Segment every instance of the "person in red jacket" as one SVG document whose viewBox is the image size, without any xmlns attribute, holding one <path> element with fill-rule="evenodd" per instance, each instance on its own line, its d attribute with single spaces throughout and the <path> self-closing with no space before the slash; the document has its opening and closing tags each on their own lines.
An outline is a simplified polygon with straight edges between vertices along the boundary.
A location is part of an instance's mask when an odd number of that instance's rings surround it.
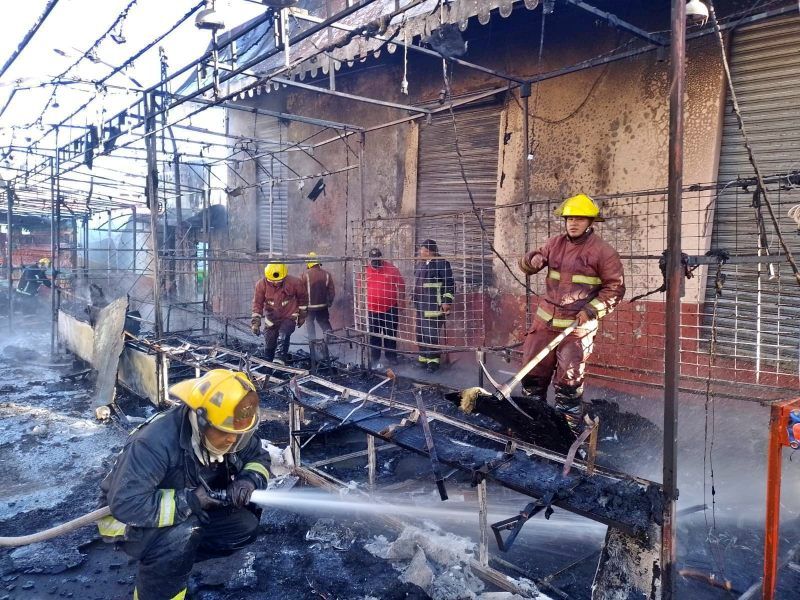
<svg viewBox="0 0 800 600">
<path fill-rule="evenodd" d="M 574 432 L 581 430 L 584 410 L 582 399 L 586 363 L 593 349 L 593 341 L 599 326 L 598 320 L 611 312 L 624 296 L 625 290 L 623 267 L 617 251 L 595 233 L 592 224 L 603 220 L 594 201 L 583 193 L 565 200 L 555 213 L 564 218 L 566 232 L 550 239 L 540 248 L 527 253 L 519 262 L 520 269 L 527 275 L 533 275 L 547 267 L 546 295 L 539 299 L 532 331 L 526 335 L 523 348 L 523 365 L 527 363 L 574 320 L 580 326 L 565 339 L 523 379 L 523 390 L 530 399 L 545 400 L 548 386 L 553 378 L 556 408 L 564 414 Z"/>
<path fill-rule="evenodd" d="M 252 306 L 251 329 L 254 335 L 259 335 L 263 317 L 266 323 L 265 336 L 265 357 L 267 361 L 274 361 L 283 364 L 288 357 L 291 334 L 305 322 L 308 300 L 306 288 L 299 279 L 288 275 L 288 268 L 286 264 L 278 263 L 270 263 L 264 270 L 265 277 L 259 280 L 256 286 Z"/>
<path fill-rule="evenodd" d="M 398 268 L 390 262 L 382 259 L 382 252 L 377 248 L 372 248 L 369 252 L 369 263 L 366 269 L 366 303 L 368 315 L 368 323 L 370 335 L 370 353 L 372 365 L 378 364 L 383 350 L 385 350 L 386 360 L 391 364 L 397 364 L 396 339 L 399 315 L 399 307 L 405 294 L 405 282 Z"/>
</svg>

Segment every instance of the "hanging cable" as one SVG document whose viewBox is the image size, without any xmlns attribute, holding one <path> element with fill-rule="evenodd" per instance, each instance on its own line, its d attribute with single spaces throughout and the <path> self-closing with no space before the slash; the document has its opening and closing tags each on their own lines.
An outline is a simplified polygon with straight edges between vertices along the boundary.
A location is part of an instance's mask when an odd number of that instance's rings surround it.
<svg viewBox="0 0 800 600">
<path fill-rule="evenodd" d="M 800 271 L 793 255 L 782 234 L 779 223 L 772 204 L 767 192 L 763 177 L 755 157 L 753 149 L 749 139 L 738 101 L 725 48 L 724 40 L 721 29 L 717 20 L 713 1 L 709 0 L 708 5 L 711 21 L 718 39 L 720 50 L 721 58 L 728 86 L 732 107 L 742 134 L 749 161 L 755 172 L 758 190 L 757 191 L 763 199 L 776 233 L 777 237 L 798 284 L 800 285 Z"/>
<path fill-rule="evenodd" d="M 43 12 L 31 28 L 25 35 L 11 55 L 0 69 L 0 79 L 4 76 L 6 72 L 18 57 L 40 28 L 58 2 L 58 0 L 49 0 Z"/>
<path fill-rule="evenodd" d="M 710 553 L 715 563 L 716 570 L 725 575 L 724 555 L 720 550 L 718 537 L 716 533 L 716 491 L 713 455 L 715 436 L 715 397 L 712 391 L 712 376 L 717 350 L 717 322 L 719 301 L 722 295 L 726 277 L 722 268 L 730 257 L 726 251 L 721 250 L 707 252 L 707 256 L 714 256 L 718 259 L 714 283 L 714 293 L 710 329 L 710 335 L 704 409 L 705 410 L 703 472 L 704 476 L 703 494 L 704 516 Z M 705 480 L 707 475 L 710 475 L 711 489 L 711 522 L 709 525 L 706 497 L 708 487 Z"/>
</svg>

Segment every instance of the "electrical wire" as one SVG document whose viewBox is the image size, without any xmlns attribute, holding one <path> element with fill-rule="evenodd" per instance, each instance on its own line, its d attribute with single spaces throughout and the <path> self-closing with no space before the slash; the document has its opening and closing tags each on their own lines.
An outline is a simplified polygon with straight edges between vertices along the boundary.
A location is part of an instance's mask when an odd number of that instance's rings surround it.
<svg viewBox="0 0 800 600">
<path fill-rule="evenodd" d="M 89 48 L 61 73 L 52 79 L 59 80 L 63 78 L 83 61 L 91 56 L 105 39 L 109 35 L 126 19 L 129 12 L 139 0 L 131 0 L 117 17 L 110 27 L 99 37 L 95 40 Z M 31 125 L 32 126 L 42 121 L 47 111 L 51 106 L 57 94 L 58 87 L 55 86 L 39 116 Z"/>
<path fill-rule="evenodd" d="M 113 69 L 106 75 L 95 83 L 96 86 L 103 86 L 112 77 L 131 65 L 154 46 L 162 41 L 196 13 L 204 5 L 206 1 L 202 0 L 192 7 L 168 29 L 128 58 L 121 64 Z M 69 115 L 63 119 L 55 127 L 62 126 L 88 107 L 96 98 L 96 94 L 76 109 Z M 54 130 L 54 126 L 42 135 L 34 144 L 41 142 L 48 134 Z M 44 118 L 44 111 L 40 117 Z"/>
<path fill-rule="evenodd" d="M 781 247 L 792 270 L 798 285 L 800 285 L 800 270 L 791 251 L 782 234 L 778 220 L 765 186 L 762 174 L 752 148 L 738 101 L 731 73 L 721 29 L 717 20 L 713 0 L 708 0 L 710 19 L 717 36 L 721 53 L 721 58 L 728 86 L 733 111 L 737 119 L 749 160 L 754 170 L 758 185 L 758 192 L 763 199 L 769 214 Z"/>
<path fill-rule="evenodd" d="M 49 0 L 43 12 L 34 24 L 25 35 L 16 48 L 0 69 L 0 79 L 4 76 L 7 71 L 32 39 L 55 7 L 59 0 Z"/>
</svg>

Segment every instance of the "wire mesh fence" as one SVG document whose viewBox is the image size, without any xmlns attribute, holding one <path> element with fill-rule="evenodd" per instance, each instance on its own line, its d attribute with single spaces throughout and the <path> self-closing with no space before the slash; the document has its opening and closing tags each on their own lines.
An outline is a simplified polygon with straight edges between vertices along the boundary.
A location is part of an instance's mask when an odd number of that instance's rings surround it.
<svg viewBox="0 0 800 600">
<path fill-rule="evenodd" d="M 746 189 L 745 180 L 723 185 L 693 186 L 684 193 L 682 245 L 686 263 L 681 318 L 681 373 L 686 377 L 709 377 L 744 383 L 797 387 L 800 338 L 800 307 L 796 304 L 797 284 L 775 238 L 774 229 Z M 370 248 L 380 248 L 384 259 L 397 266 L 406 284 L 405 296 L 399 307 L 396 334 L 389 336 L 404 349 L 413 350 L 418 343 L 418 315 L 413 302 L 414 266 L 421 264 L 415 250 L 424 238 L 435 238 L 453 268 L 456 290 L 453 311 L 447 318 L 442 347 L 451 351 L 490 346 L 510 348 L 521 341 L 528 326 L 507 308 L 525 306 L 526 291 L 515 261 L 524 254 L 523 238 L 529 249 L 540 247 L 551 235 L 560 234 L 562 225 L 551 213 L 558 200 L 441 216 L 367 220 L 355 226 L 362 256 L 353 262 L 355 330 L 370 335 L 370 312 L 367 299 Z M 665 342 L 664 281 L 661 262 L 666 243 L 666 194 L 661 190 L 601 197 L 606 221 L 595 225 L 597 232 L 619 252 L 625 269 L 626 298 L 613 314 L 603 319 L 591 366 L 597 372 L 612 370 L 632 379 L 663 374 Z M 797 200 L 777 187 L 771 194 L 779 225 L 787 235 L 797 228 L 788 213 Z M 531 277 L 526 321 L 529 325 L 538 297 L 544 294 L 544 275 Z M 489 246 L 481 223 L 494 223 L 495 253 Z M 800 244 L 792 232 L 790 246 L 800 251 Z"/>
<path fill-rule="evenodd" d="M 360 256 L 352 262 L 354 326 L 356 330 L 370 335 L 374 358 L 379 358 L 381 344 L 391 349 L 398 343 L 400 351 L 414 352 L 422 342 L 424 347 L 454 351 L 485 345 L 484 292 L 488 284 L 487 275 L 491 269 L 491 254 L 488 250 L 485 234 L 472 213 L 385 220 L 368 220 L 354 227 L 354 238 L 360 241 Z M 415 241 L 431 240 L 435 242 L 437 258 L 442 267 L 423 274 L 427 262 L 416 253 Z M 431 315 L 439 310 L 425 299 L 429 289 L 436 296 L 437 304 L 448 304 L 448 314 Z M 380 259 L 370 255 L 375 249 L 381 253 Z"/>
<path fill-rule="evenodd" d="M 444 353 L 490 348 L 507 351 L 518 347 L 531 325 L 538 297 L 544 293 L 545 274 L 530 277 L 528 291 L 516 259 L 560 232 L 563 224 L 551 214 L 559 199 L 545 199 L 538 202 L 441 215 L 372 219 L 351 223 L 350 237 L 354 242 L 354 255 L 337 257 L 334 277 L 339 291 L 339 306 L 352 313 L 352 330 L 373 345 L 373 359 L 384 347 L 416 357 L 420 344 Z M 681 372 L 684 377 L 797 388 L 800 356 L 800 306 L 797 302 L 797 284 L 777 240 L 773 223 L 744 180 L 721 184 L 695 185 L 684 192 L 682 247 L 687 256 L 681 317 Z M 595 225 L 597 232 L 619 252 L 625 269 L 626 297 L 613 313 L 603 319 L 589 368 L 593 372 L 630 380 L 655 379 L 663 374 L 665 337 L 663 275 L 660 263 L 666 242 L 666 197 L 663 189 L 600 197 L 606 221 Z M 213 228 L 165 226 L 159 232 L 160 279 L 158 283 L 165 331 L 187 331 L 229 328 L 247 335 L 253 289 L 270 259 L 262 255 L 218 249 Z M 61 303 L 92 306 L 126 294 L 132 310 L 139 311 L 145 331 L 153 329 L 154 269 L 149 217 L 129 210 L 64 224 L 54 267 Z M 452 297 L 447 315 L 436 316 L 434 339 L 420 330 L 427 317 L 418 297 L 429 281 L 417 281 L 416 272 L 427 262 L 419 257 L 418 246 L 426 239 L 435 241 L 452 274 Z M 800 254 L 800 238 L 789 212 L 797 203 L 797 193 L 778 181 L 769 192 L 781 232 L 791 249 Z M 388 304 L 375 301 L 372 248 L 381 251 L 380 259 L 396 267 L 395 298 Z M 43 227 L 38 244 L 16 233 L 12 293 L 21 278 L 23 264 L 51 252 Z M 305 269 L 303 256 L 284 254 L 291 276 L 300 277 Z M 389 324 L 376 313 L 393 312 Z"/>
</svg>

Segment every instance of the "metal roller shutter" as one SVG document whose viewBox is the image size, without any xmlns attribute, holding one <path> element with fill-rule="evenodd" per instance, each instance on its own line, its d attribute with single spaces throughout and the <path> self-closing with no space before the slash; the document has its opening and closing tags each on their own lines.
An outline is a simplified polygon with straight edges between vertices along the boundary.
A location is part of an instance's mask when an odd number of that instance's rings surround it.
<svg viewBox="0 0 800 600">
<path fill-rule="evenodd" d="M 800 167 L 800 18 L 792 17 L 770 21 L 742 29 L 733 35 L 731 51 L 731 69 L 733 82 L 756 159 L 764 176 L 779 174 Z M 788 265 L 782 264 L 777 269 L 778 277 L 771 279 L 767 268 L 754 265 L 734 265 L 724 268 L 727 276 L 718 312 L 719 352 L 733 356 L 754 357 L 763 363 L 774 365 L 781 371 L 796 370 L 800 340 L 800 308 L 797 285 Z M 759 241 L 752 191 L 733 190 L 723 192 L 717 199 L 712 247 L 727 250 L 732 254 L 752 255 L 758 252 Z M 754 176 L 732 108 L 726 107 L 718 181 L 723 184 L 737 178 Z M 787 216 L 788 208 L 800 202 L 800 190 L 775 190 L 770 195 L 782 232 L 793 253 L 800 256 L 800 240 L 795 223 Z M 769 252 L 774 255 L 782 253 L 768 212 L 765 206 L 762 210 Z M 713 301 L 713 269 L 709 274 L 707 301 Z"/>
<path fill-rule="evenodd" d="M 439 215 L 439 218 L 423 218 L 417 220 L 417 244 L 428 237 L 436 240 L 442 255 L 486 257 L 451 261 L 457 278 L 471 284 L 489 283 L 492 261 L 488 257 L 491 251 L 487 242 L 493 240 L 494 214 L 492 210 L 485 212 L 482 217 L 488 236 L 483 235 L 478 219 L 472 214 L 463 214 L 473 209 L 461 170 L 455 142 L 456 138 L 450 111 L 446 111 L 433 116 L 430 122 L 420 126 L 417 201 L 417 215 L 428 217 Z M 459 148 L 468 184 L 477 209 L 495 209 L 498 160 L 498 141 L 500 122 L 500 104 L 492 103 L 454 110 Z M 462 216 L 444 217 L 458 213 Z"/>
<path fill-rule="evenodd" d="M 256 135 L 259 140 L 256 164 L 256 180 L 262 184 L 257 187 L 257 251 L 262 252 L 285 253 L 287 249 L 288 195 L 288 184 L 284 181 L 288 175 L 286 152 L 280 150 L 286 138 L 286 130 L 277 119 L 260 116 L 256 123 Z M 270 186 L 270 179 L 280 180 Z M 269 151 L 274 154 L 259 156 Z M 273 196 L 270 203 L 270 192 Z"/>
</svg>

